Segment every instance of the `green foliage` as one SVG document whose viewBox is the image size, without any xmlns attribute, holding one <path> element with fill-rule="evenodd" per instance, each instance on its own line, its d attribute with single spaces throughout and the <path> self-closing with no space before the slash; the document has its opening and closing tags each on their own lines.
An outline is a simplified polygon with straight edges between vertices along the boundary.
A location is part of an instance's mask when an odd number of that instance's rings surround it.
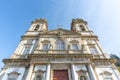
<svg viewBox="0 0 120 80">
<path fill-rule="evenodd" d="M 113 54 L 110 54 L 110 56 L 112 59 L 116 59 L 118 61 L 114 64 L 117 66 L 120 66 L 120 59 L 117 55 Z"/>
<path fill-rule="evenodd" d="M 110 54 L 110 57 L 118 60 L 120 59 L 117 55 L 113 54 Z"/>
<path fill-rule="evenodd" d="M 119 73 L 120 71 L 120 67 L 118 67 Z"/>
</svg>

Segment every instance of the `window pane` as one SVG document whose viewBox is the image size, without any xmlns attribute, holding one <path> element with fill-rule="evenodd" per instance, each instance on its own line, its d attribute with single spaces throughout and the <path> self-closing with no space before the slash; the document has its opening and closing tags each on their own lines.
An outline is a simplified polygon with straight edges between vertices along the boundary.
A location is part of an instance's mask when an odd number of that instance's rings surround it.
<svg viewBox="0 0 120 80">
<path fill-rule="evenodd" d="M 48 44 L 43 44 L 43 50 L 48 50 Z"/>
<path fill-rule="evenodd" d="M 72 44 L 72 49 L 74 50 L 78 50 L 78 48 L 77 44 Z"/>
<path fill-rule="evenodd" d="M 28 54 L 30 50 L 30 47 L 25 47 L 23 54 Z"/>
<path fill-rule="evenodd" d="M 91 53 L 96 54 L 98 53 L 95 47 L 90 47 L 90 49 Z"/>
<path fill-rule="evenodd" d="M 57 40 L 56 45 L 56 49 L 59 50 L 64 50 L 65 49 L 64 42 L 61 40 Z"/>
</svg>

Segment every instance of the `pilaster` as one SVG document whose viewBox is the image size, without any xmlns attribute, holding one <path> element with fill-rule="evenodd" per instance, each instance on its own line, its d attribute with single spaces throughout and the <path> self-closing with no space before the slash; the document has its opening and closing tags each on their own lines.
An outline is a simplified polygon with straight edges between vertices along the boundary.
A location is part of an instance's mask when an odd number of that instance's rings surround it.
<svg viewBox="0 0 120 80">
<path fill-rule="evenodd" d="M 71 64 L 71 68 L 72 74 L 72 80 L 77 80 L 76 72 L 75 67 L 75 65 L 73 64 Z"/>
<path fill-rule="evenodd" d="M 34 64 L 31 64 L 29 68 L 28 74 L 27 75 L 26 80 L 31 80 L 32 72 L 33 72 Z"/>
<path fill-rule="evenodd" d="M 87 41 L 84 42 L 85 44 L 84 43 L 85 47 L 86 48 L 88 53 L 91 53 L 87 44 Z"/>
<path fill-rule="evenodd" d="M 93 69 L 91 65 L 89 63 L 88 68 L 91 79 L 92 80 L 97 80 L 96 76 Z"/>
<path fill-rule="evenodd" d="M 29 54 L 31 54 L 35 46 L 36 40 L 34 40 L 29 52 Z"/>
<path fill-rule="evenodd" d="M 46 76 L 46 80 L 50 80 L 50 69 L 51 65 L 49 63 L 47 66 Z"/>
</svg>

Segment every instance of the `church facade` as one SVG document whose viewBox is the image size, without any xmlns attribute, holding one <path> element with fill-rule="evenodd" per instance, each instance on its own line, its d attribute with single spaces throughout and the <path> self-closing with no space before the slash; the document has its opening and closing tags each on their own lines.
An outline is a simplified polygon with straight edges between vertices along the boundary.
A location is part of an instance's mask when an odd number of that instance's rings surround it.
<svg viewBox="0 0 120 80">
<path fill-rule="evenodd" d="M 69 30 L 64 29 L 60 28 L 53 30 L 48 31 L 48 25 L 46 19 L 42 19 L 40 18 L 33 21 L 32 22 L 29 29 L 26 32 L 21 38 L 21 39 L 16 49 L 9 59 L 4 59 L 3 61 L 5 65 L 0 73 L 0 80 L 120 80 L 120 74 L 115 65 L 114 66 L 115 60 L 110 58 L 110 57 L 103 49 L 100 44 L 97 36 L 89 29 L 88 24 L 87 22 L 81 19 L 73 19 L 71 23 L 71 29 Z"/>
</svg>

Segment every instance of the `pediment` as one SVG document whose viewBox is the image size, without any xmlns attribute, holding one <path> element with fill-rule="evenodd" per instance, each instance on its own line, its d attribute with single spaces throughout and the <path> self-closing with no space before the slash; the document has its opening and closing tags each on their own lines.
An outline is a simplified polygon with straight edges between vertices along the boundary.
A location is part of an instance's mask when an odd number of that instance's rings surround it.
<svg viewBox="0 0 120 80">
<path fill-rule="evenodd" d="M 42 70 L 37 70 L 33 72 L 36 74 L 34 75 L 39 76 L 40 74 L 40 76 L 44 75 L 42 74 L 46 72 Z"/>
<path fill-rule="evenodd" d="M 111 72 L 107 71 L 103 71 L 103 72 L 99 74 L 103 75 L 107 75 L 111 76 L 113 74 Z"/>
<path fill-rule="evenodd" d="M 58 35 L 67 34 L 79 34 L 76 32 L 72 32 L 72 31 L 60 28 L 53 30 L 47 32 L 46 34 L 60 34 Z"/>
<path fill-rule="evenodd" d="M 81 69 L 76 72 L 79 74 L 84 74 L 88 71 Z"/>
<path fill-rule="evenodd" d="M 21 74 L 15 71 L 12 72 L 7 74 L 10 75 L 19 75 Z"/>
<path fill-rule="evenodd" d="M 37 70 L 33 72 L 37 73 L 44 73 L 46 71 L 40 70 Z"/>
<path fill-rule="evenodd" d="M 40 42 L 44 43 L 50 43 L 50 41 L 48 40 L 44 40 Z"/>
<path fill-rule="evenodd" d="M 74 40 L 70 41 L 70 43 L 78 43 L 78 41 L 77 40 Z"/>
</svg>

